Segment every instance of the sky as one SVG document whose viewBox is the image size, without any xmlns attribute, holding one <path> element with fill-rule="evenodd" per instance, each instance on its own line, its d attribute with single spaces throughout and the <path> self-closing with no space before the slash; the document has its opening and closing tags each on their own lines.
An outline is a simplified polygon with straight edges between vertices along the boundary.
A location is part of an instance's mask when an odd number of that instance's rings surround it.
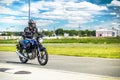
<svg viewBox="0 0 120 80">
<path fill-rule="evenodd" d="M 31 19 L 35 20 L 36 22 L 37 27 L 41 30 L 45 29 L 48 30 L 55 30 L 59 28 L 62 28 L 66 30 L 70 30 L 72 29 L 77 30 L 81 29 L 82 30 L 87 30 L 85 29 L 91 30 L 95 30 L 101 28 L 106 28 L 119 27 L 120 29 L 120 0 L 31 0 Z M 0 0 L 0 31 L 23 31 L 25 27 L 29 26 L 28 25 L 28 14 L 29 6 L 28 8 L 29 0 Z"/>
</svg>

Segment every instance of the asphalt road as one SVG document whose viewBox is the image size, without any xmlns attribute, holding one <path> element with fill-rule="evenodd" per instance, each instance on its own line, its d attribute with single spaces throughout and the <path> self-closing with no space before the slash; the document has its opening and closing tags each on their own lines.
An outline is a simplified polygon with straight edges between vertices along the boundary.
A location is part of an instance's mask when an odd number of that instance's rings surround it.
<svg viewBox="0 0 120 80">
<path fill-rule="evenodd" d="M 76 72 L 83 73 L 92 74 L 105 76 L 116 77 L 120 77 L 120 59 L 110 59 L 98 58 L 94 58 L 80 57 L 60 56 L 53 55 L 49 55 L 49 60 L 47 65 L 45 66 L 40 66 L 38 62 L 37 63 L 37 59 L 28 61 L 28 62 L 29 63 L 25 64 L 20 63 L 18 56 L 15 52 L 0 52 L 0 63 L 15 64 L 13 65 L 25 66 L 38 68 L 49 69 L 60 70 L 67 71 Z"/>
</svg>

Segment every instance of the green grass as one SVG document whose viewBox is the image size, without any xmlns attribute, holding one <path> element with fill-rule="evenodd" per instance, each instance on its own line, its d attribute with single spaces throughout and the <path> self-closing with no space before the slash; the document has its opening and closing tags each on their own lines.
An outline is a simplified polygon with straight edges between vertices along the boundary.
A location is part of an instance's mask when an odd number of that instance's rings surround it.
<svg viewBox="0 0 120 80">
<path fill-rule="evenodd" d="M 9 40 L 0 40 L 0 44 L 16 44 L 17 42 L 17 40 L 7 39 Z"/>
<path fill-rule="evenodd" d="M 108 38 L 104 38 L 90 37 L 83 37 L 85 38 L 81 37 L 83 38 L 70 38 L 56 39 L 48 40 L 44 40 L 44 43 L 87 43 L 100 44 L 109 44 L 116 43 L 120 43 L 120 37 L 114 37 Z"/>
<path fill-rule="evenodd" d="M 84 37 L 80 38 L 69 38 L 55 39 L 44 39 L 44 43 L 87 43 L 100 44 L 109 44 L 116 43 L 120 43 L 120 37 L 114 37 L 104 38 L 90 37 Z M 16 44 L 17 42 L 17 40 L 0 40 L 0 44 Z"/>
<path fill-rule="evenodd" d="M 0 46 L 0 51 L 3 51 L 14 52 L 16 51 L 16 47 L 14 46 Z"/>
<path fill-rule="evenodd" d="M 72 43 L 72 44 L 70 43 L 68 44 L 45 44 L 45 45 L 47 49 L 49 54 L 58 55 L 74 56 L 87 57 L 93 57 L 108 58 L 119 58 L 120 60 L 120 44 L 86 44 Z M 15 53 L 15 46 L 5 46 L 1 45 L 0 47 L 0 51 L 14 51 Z"/>
</svg>

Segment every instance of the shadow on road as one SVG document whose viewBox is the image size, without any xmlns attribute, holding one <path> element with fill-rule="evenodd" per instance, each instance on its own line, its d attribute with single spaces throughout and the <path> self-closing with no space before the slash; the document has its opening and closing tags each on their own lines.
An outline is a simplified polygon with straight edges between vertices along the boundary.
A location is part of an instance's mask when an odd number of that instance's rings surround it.
<svg viewBox="0 0 120 80">
<path fill-rule="evenodd" d="M 37 65 L 39 64 L 28 63 L 24 63 L 12 61 L 6 61 L 6 63 L 18 64 L 22 64 L 31 65 Z"/>
</svg>

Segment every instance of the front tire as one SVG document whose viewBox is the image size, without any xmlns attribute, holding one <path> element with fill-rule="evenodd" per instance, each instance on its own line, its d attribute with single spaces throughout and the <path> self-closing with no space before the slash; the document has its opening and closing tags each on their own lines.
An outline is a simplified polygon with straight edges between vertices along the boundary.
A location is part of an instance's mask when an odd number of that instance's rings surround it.
<svg viewBox="0 0 120 80">
<path fill-rule="evenodd" d="M 46 49 L 45 49 L 41 51 L 40 52 L 37 57 L 38 59 L 39 64 L 43 66 L 47 64 L 48 60 L 48 53 Z"/>
</svg>

